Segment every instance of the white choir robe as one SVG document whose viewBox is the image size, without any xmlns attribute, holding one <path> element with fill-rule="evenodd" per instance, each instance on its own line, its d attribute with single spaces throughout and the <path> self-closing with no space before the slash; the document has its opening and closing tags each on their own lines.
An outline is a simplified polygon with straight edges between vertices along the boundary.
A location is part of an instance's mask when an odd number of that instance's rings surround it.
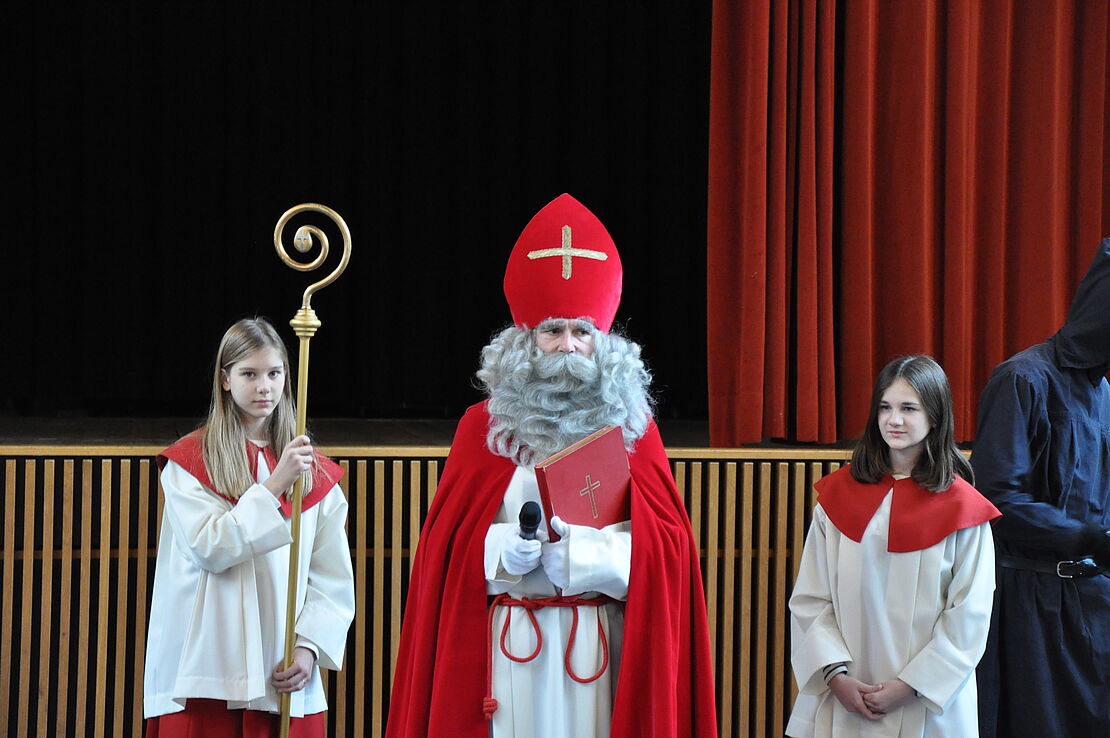
<svg viewBox="0 0 1110 738">
<path fill-rule="evenodd" d="M 179 465 L 169 460 L 160 476 L 165 497 L 149 626 L 144 685 L 144 717 L 180 712 L 189 697 L 227 700 L 228 708 L 278 712 L 280 695 L 271 684 L 272 672 L 283 663 L 287 601 L 290 525 L 273 494 L 259 483 L 246 490 L 235 505 L 208 490 Z M 314 650 L 319 658 L 305 688 L 291 694 L 291 716 L 300 717 L 328 709 L 318 668 L 341 669 L 347 633 L 354 614 L 353 574 L 345 529 L 347 501 L 338 484 L 320 502 L 302 513 L 296 625 L 297 644 Z M 264 455 L 259 452 L 257 481 L 262 482 L 269 476 Z"/>
<path fill-rule="evenodd" d="M 818 504 L 806 540 L 799 573 L 790 601 L 793 669 L 800 691 L 787 727 L 787 735 L 797 737 L 967 738 L 978 734 L 975 668 L 985 648 L 994 591 L 994 546 L 989 522 L 957 531 L 926 550 L 890 554 L 887 541 L 892 493 L 888 493 L 858 543 L 839 532 Z M 872 685 L 899 677 L 920 694 L 875 722 L 845 710 L 823 681 L 823 666 L 846 661 L 850 676 Z"/>
<path fill-rule="evenodd" d="M 543 636 L 543 648 L 534 660 L 515 664 L 501 652 L 500 641 L 502 626 L 512 610 L 511 624 L 504 645 L 516 657 L 526 657 L 536 649 L 536 635 L 530 620 L 522 607 L 498 607 L 491 632 L 493 655 L 492 695 L 500 704 L 490 723 L 493 738 L 547 738 L 558 735 L 579 738 L 607 738 L 620 663 L 623 628 L 623 607 L 613 603 L 601 606 L 578 606 L 579 621 L 571 661 L 575 674 L 584 679 L 596 674 L 604 660 L 597 630 L 598 618 L 608 640 L 609 666 L 597 680 L 586 685 L 573 681 L 566 671 L 564 660 L 575 607 L 548 607 L 533 611 Z M 570 535 L 569 587 L 561 594 L 589 598 L 601 593 L 621 601 L 626 601 L 631 557 L 631 524 L 625 521 L 600 530 L 577 528 Z M 517 531 L 520 507 L 528 500 L 540 502 L 533 466 L 517 467 L 486 539 L 485 560 L 488 593 L 535 599 L 560 595 L 540 566 L 522 577 L 510 575 L 501 568 L 499 542 L 507 529 Z M 545 520 L 536 535 L 540 540 L 547 541 Z"/>
</svg>

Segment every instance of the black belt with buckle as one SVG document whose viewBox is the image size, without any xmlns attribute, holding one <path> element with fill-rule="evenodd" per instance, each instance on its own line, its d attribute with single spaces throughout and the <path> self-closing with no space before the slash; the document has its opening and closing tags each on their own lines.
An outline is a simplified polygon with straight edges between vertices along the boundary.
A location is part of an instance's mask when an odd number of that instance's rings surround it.
<svg viewBox="0 0 1110 738">
<path fill-rule="evenodd" d="M 1092 558 L 1088 557 L 1078 560 L 1064 560 L 1055 562 L 1043 561 L 1000 554 L 995 558 L 998 565 L 1008 568 L 1026 570 L 1042 573 L 1052 574 L 1064 579 L 1093 577 L 1102 574 L 1106 574 L 1108 570 L 1096 563 Z"/>
</svg>

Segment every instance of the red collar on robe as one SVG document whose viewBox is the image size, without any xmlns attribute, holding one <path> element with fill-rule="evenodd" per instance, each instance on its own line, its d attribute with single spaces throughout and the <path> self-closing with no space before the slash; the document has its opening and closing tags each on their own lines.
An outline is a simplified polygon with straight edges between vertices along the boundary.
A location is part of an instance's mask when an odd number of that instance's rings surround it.
<svg viewBox="0 0 1110 738">
<path fill-rule="evenodd" d="M 238 501 L 215 490 L 204 463 L 200 430 L 184 437 L 158 455 L 157 459 L 160 470 L 164 467 L 167 461 L 172 460 L 183 468 L 214 494 L 234 504 Z M 313 471 L 313 488 L 302 496 L 302 512 L 318 504 L 343 477 L 343 468 L 321 453 L 316 453 L 316 467 Z M 259 453 L 264 455 L 268 468 L 272 472 L 278 462 L 269 446 L 262 447 L 247 440 L 247 454 L 250 471 L 253 478 L 257 478 L 257 460 Z M 280 500 L 282 512 L 288 517 L 292 514 L 292 501 L 283 494 Z"/>
<path fill-rule="evenodd" d="M 516 467 L 510 460 L 490 453 L 485 444 L 490 419 L 484 403 L 472 406 L 460 421 L 436 494 L 421 534 L 408 593 L 386 732 L 386 738 L 419 738 L 423 737 L 488 738 L 490 725 L 483 716 L 486 664 L 487 599 L 483 560 L 485 537 Z M 686 510 L 678 493 L 654 422 L 629 456 L 632 478 L 632 526 L 634 537 L 628 598 L 625 608 L 622 657 L 611 719 L 612 736 L 657 736 L 661 738 L 716 738 L 714 685 L 700 565 Z"/>
<path fill-rule="evenodd" d="M 818 501 L 838 531 L 859 543 L 869 523 L 889 491 L 894 490 L 890 509 L 888 552 L 909 552 L 925 549 L 941 541 L 953 532 L 993 520 L 1001 515 L 997 508 L 961 477 L 956 476 L 951 486 L 943 492 L 932 492 L 922 487 L 911 478 L 896 480 L 888 474 L 873 485 L 859 482 L 850 475 L 850 464 L 826 476 L 814 485 L 819 494 Z"/>
</svg>

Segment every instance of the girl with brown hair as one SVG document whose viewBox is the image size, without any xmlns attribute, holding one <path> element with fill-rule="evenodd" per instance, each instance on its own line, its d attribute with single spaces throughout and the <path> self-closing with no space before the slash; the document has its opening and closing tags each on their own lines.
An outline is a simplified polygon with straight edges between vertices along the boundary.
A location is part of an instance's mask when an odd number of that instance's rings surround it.
<svg viewBox="0 0 1110 738">
<path fill-rule="evenodd" d="M 815 485 L 819 495 L 790 603 L 793 669 L 800 691 L 787 728 L 788 736 L 919 736 L 935 738 L 978 735 L 974 670 L 983 652 L 989 625 L 994 585 L 994 549 L 989 522 L 1000 513 L 972 487 L 972 469 L 954 444 L 951 391 L 943 370 L 930 356 L 902 356 L 887 364 L 876 380 L 868 422 L 849 465 L 823 478 Z"/>
</svg>

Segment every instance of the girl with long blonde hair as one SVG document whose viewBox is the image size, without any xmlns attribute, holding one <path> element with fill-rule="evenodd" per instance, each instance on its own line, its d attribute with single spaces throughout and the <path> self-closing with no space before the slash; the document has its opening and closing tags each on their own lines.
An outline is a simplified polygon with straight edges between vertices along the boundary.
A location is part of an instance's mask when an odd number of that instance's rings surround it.
<svg viewBox="0 0 1110 738">
<path fill-rule="evenodd" d="M 326 703 L 318 669 L 340 667 L 354 608 L 353 576 L 344 525 L 348 503 L 338 483 L 343 471 L 331 460 L 315 452 L 308 436 L 295 436 L 295 413 L 286 347 L 270 322 L 258 318 L 240 320 L 225 332 L 217 353 L 208 418 L 202 427 L 165 450 L 158 458 L 165 500 L 154 585 L 146 662 L 144 705 L 148 737 L 176 738 L 194 735 L 202 727 L 205 736 L 277 736 L 280 694 L 291 694 L 291 736 L 324 736 Z M 292 667 L 283 669 L 292 485 L 302 474 L 305 478 L 300 541 L 295 648 Z"/>
</svg>

